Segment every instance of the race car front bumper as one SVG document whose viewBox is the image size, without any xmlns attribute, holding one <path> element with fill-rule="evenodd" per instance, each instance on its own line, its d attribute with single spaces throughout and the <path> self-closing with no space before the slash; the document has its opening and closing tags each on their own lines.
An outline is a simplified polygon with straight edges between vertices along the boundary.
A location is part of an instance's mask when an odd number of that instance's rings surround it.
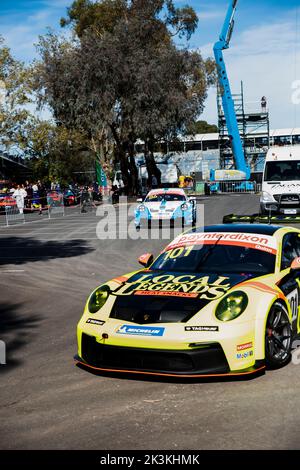
<svg viewBox="0 0 300 470">
<path fill-rule="evenodd" d="M 204 344 L 200 347 L 189 350 L 172 350 L 129 347 L 105 345 L 98 342 L 95 337 L 82 333 L 81 353 L 82 357 L 76 356 L 75 360 L 79 363 L 85 366 L 104 371 L 123 372 L 157 375 L 188 377 L 202 377 L 236 375 L 244 375 L 251 374 L 264 369 L 262 364 L 244 370 L 240 370 L 235 373 L 231 371 L 222 347 L 219 343 L 210 343 Z"/>
</svg>

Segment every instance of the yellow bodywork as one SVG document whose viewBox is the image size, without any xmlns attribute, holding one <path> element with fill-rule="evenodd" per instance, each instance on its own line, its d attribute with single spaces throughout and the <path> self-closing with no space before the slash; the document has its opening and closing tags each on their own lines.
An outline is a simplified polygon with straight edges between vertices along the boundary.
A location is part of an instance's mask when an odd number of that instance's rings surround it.
<svg viewBox="0 0 300 470">
<path fill-rule="evenodd" d="M 292 314 L 290 305 L 283 293 L 276 285 L 281 279 L 289 273 L 289 269 L 280 272 L 282 239 L 286 233 L 294 231 L 300 234 L 299 230 L 288 227 L 282 227 L 273 234 L 276 239 L 278 248 L 274 273 L 254 278 L 236 285 L 226 292 L 226 294 L 237 290 L 245 292 L 250 300 L 243 314 L 231 321 L 225 322 L 218 320 L 215 315 L 215 310 L 220 300 L 220 296 L 209 303 L 197 313 L 187 323 L 159 323 L 159 327 L 165 327 L 165 334 L 159 337 L 147 336 L 120 335 L 115 332 L 125 323 L 131 325 L 127 321 L 110 318 L 110 313 L 116 298 L 111 294 L 103 307 L 95 314 L 91 314 L 88 309 L 88 301 L 85 307 L 84 312 L 77 326 L 78 354 L 81 358 L 81 339 L 82 333 L 95 337 L 97 342 L 108 345 L 165 350 L 190 350 L 194 348 L 201 348 L 201 344 L 212 343 L 217 343 L 221 345 L 229 365 L 231 372 L 239 371 L 250 368 L 258 361 L 265 359 L 265 333 L 267 317 L 274 302 L 279 299 L 285 306 L 292 322 Z M 128 278 L 141 271 L 136 271 L 105 283 L 112 291 L 127 283 Z M 217 326 L 219 331 L 186 331 L 185 327 L 197 325 Z M 90 317 L 105 322 L 102 326 L 86 322 Z M 300 317 L 298 309 L 298 332 L 300 332 Z M 147 324 L 146 326 L 156 328 L 158 324 Z"/>
</svg>

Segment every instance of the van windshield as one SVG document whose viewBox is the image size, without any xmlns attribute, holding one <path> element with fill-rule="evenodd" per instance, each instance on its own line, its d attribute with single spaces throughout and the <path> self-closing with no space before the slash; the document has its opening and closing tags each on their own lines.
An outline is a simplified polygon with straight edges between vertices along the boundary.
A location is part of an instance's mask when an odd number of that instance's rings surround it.
<svg viewBox="0 0 300 470">
<path fill-rule="evenodd" d="M 267 162 L 265 170 L 264 181 L 291 181 L 300 180 L 300 160 L 296 161 L 279 161 Z"/>
</svg>

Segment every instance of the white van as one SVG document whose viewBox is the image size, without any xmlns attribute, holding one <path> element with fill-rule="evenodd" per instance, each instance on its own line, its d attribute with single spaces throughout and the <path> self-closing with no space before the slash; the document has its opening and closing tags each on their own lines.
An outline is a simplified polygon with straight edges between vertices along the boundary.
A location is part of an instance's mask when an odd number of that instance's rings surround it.
<svg viewBox="0 0 300 470">
<path fill-rule="evenodd" d="M 262 195 L 260 200 L 261 212 L 263 214 L 270 213 L 290 215 L 295 215 L 300 214 L 300 145 L 278 146 L 270 148 L 267 154 L 264 168 L 262 190 Z"/>
</svg>

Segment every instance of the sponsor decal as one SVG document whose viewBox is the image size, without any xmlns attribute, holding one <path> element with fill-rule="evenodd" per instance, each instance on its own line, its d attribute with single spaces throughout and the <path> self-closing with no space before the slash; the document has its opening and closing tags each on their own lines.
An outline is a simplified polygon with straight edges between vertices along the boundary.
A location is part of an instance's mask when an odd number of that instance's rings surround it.
<svg viewBox="0 0 300 470">
<path fill-rule="evenodd" d="M 165 328 L 161 327 L 151 327 L 137 326 L 127 325 L 123 325 L 117 329 L 116 333 L 119 334 L 135 335 L 140 336 L 163 336 L 164 334 Z"/>
<path fill-rule="evenodd" d="M 167 296 L 178 297 L 193 298 L 197 298 L 199 294 L 195 293 L 176 292 L 160 291 L 153 291 L 139 290 L 134 293 L 136 295 L 155 296 Z"/>
<path fill-rule="evenodd" d="M 134 276 L 119 288 L 113 292 L 117 296 L 126 295 L 162 296 L 196 298 L 207 300 L 214 300 L 224 295 L 231 287 L 230 278 L 216 275 L 209 275 L 203 276 L 188 274 L 179 275 L 167 274 L 156 275 L 146 273 L 138 276 Z"/>
<path fill-rule="evenodd" d="M 253 356 L 253 350 L 249 351 L 247 351 L 242 353 L 238 353 L 236 356 L 237 359 L 247 359 L 249 357 Z"/>
<path fill-rule="evenodd" d="M 276 183 L 272 183 L 268 182 L 268 183 L 272 188 L 273 191 L 283 189 L 294 189 L 298 191 L 299 191 L 300 183 L 281 183 L 283 184 Z"/>
<path fill-rule="evenodd" d="M 237 345 L 237 351 L 240 351 L 252 348 L 253 347 L 253 343 L 251 342 L 247 342 L 249 343 L 245 343 L 243 344 Z"/>
<path fill-rule="evenodd" d="M 225 232 L 200 232 L 198 233 L 190 233 L 182 235 L 176 238 L 172 243 L 168 245 L 165 251 L 173 250 L 173 249 L 185 246 L 211 244 L 218 242 L 219 245 L 225 245 L 242 246 L 250 248 L 268 252 L 272 254 L 277 254 L 277 246 L 275 238 L 271 236 L 259 234 L 251 233 Z"/>
<path fill-rule="evenodd" d="M 214 332 L 219 331 L 219 327 L 217 326 L 186 326 L 185 329 L 185 331 L 193 331 L 197 332 L 202 331 Z"/>
<path fill-rule="evenodd" d="M 100 320 L 91 318 L 88 318 L 86 322 L 86 323 L 93 324 L 101 326 L 105 324 L 105 321 Z"/>
</svg>

